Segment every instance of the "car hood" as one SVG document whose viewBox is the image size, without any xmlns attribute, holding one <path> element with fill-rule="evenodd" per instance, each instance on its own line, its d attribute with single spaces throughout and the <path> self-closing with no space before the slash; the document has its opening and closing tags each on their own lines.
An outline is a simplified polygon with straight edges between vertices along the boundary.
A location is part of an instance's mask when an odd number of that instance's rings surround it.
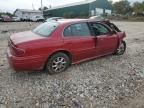
<svg viewBox="0 0 144 108">
<path fill-rule="evenodd" d="M 42 39 L 45 38 L 47 38 L 36 34 L 31 31 L 24 31 L 26 32 L 22 32 L 14 34 L 11 36 L 10 37 L 11 40 L 15 45 L 18 44 L 31 41 L 36 40 Z"/>
</svg>

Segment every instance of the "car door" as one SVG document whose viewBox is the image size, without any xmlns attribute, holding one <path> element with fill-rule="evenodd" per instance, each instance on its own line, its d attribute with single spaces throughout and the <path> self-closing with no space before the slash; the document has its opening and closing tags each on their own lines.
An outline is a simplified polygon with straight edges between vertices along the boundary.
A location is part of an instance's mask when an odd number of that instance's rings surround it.
<svg viewBox="0 0 144 108">
<path fill-rule="evenodd" d="M 64 47 L 70 51 L 72 54 L 74 63 L 75 62 L 82 61 L 82 60 L 93 57 L 94 55 L 95 57 L 95 40 L 93 36 L 91 34 L 87 23 L 83 22 L 81 23 L 79 23 L 73 24 L 65 28 L 64 32 L 63 36 L 64 34 Z"/>
<path fill-rule="evenodd" d="M 116 33 L 112 33 L 111 29 L 105 25 L 101 23 L 93 22 L 91 22 L 90 25 L 92 28 L 94 36 L 95 34 L 96 40 L 96 53 L 100 54 L 98 55 L 103 55 L 108 54 L 114 52 L 114 51 L 117 47 L 118 43 L 118 38 Z"/>
</svg>

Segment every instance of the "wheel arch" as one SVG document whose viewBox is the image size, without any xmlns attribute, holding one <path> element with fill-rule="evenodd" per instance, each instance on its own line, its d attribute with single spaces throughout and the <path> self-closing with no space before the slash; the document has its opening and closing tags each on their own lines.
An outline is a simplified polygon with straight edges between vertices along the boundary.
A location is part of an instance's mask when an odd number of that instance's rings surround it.
<svg viewBox="0 0 144 108">
<path fill-rule="evenodd" d="M 47 58 L 46 62 L 45 60 L 44 69 L 45 69 L 47 61 L 55 54 L 58 53 L 62 53 L 66 54 L 69 58 L 70 59 L 70 63 L 72 63 L 72 55 L 69 51 L 65 50 L 59 50 L 52 52 Z"/>
</svg>

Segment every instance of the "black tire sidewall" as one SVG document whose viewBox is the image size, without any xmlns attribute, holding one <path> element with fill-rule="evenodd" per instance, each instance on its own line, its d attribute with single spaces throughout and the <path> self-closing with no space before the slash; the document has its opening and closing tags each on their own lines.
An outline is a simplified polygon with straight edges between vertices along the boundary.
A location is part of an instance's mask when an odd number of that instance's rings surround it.
<svg viewBox="0 0 144 108">
<path fill-rule="evenodd" d="M 69 67 L 70 63 L 70 58 L 65 54 L 60 52 L 60 53 L 53 54 L 48 60 L 46 66 L 46 71 L 50 74 L 56 74 L 64 71 Z M 66 61 L 66 67 L 64 68 L 65 69 L 59 72 L 54 72 L 51 65 L 52 65 L 52 61 L 56 58 L 58 57 L 64 57 Z"/>
<path fill-rule="evenodd" d="M 115 54 L 118 55 L 123 55 L 125 53 L 126 49 L 126 42 L 125 41 L 121 41 L 120 45 L 123 44 L 124 46 L 124 51 L 121 53 L 120 53 L 116 50 Z"/>
</svg>

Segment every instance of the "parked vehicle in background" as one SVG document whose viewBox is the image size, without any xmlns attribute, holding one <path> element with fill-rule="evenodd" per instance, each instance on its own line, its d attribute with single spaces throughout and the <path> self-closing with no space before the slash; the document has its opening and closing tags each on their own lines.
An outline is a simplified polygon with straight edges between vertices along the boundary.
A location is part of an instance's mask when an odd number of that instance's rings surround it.
<svg viewBox="0 0 144 108">
<path fill-rule="evenodd" d="M 28 22 L 30 21 L 30 18 L 23 17 L 22 19 L 21 17 L 21 21 Z"/>
<path fill-rule="evenodd" d="M 89 18 L 92 19 L 96 21 L 101 21 L 105 19 L 101 16 L 93 16 Z"/>
<path fill-rule="evenodd" d="M 110 54 L 123 55 L 126 49 L 126 41 L 125 43 L 124 39 L 126 36 L 125 32 L 116 29 L 111 26 L 107 25 L 107 22 L 103 21 L 98 21 L 83 19 L 65 19 L 63 20 L 62 20 L 46 22 L 37 27 L 33 30 L 14 34 L 10 37 L 8 44 L 8 48 L 7 55 L 9 62 L 10 66 L 14 68 L 16 70 L 36 70 L 45 69 L 51 74 L 59 73 L 60 72 L 64 71 L 72 64 L 76 64 L 81 62 L 99 57 Z M 115 26 L 114 24 L 109 22 L 111 24 Z"/>
<path fill-rule="evenodd" d="M 0 22 L 3 22 L 3 18 L 0 17 Z"/>
<path fill-rule="evenodd" d="M 12 18 L 10 16 L 6 15 L 1 15 L 2 18 L 4 22 L 8 22 L 12 21 Z"/>
<path fill-rule="evenodd" d="M 61 17 L 52 17 L 47 19 L 46 18 L 45 22 L 52 21 L 57 21 L 65 18 Z"/>
<path fill-rule="evenodd" d="M 12 21 L 18 22 L 22 20 L 18 17 L 12 17 Z"/>
<path fill-rule="evenodd" d="M 44 17 L 42 16 L 33 16 L 29 19 L 34 22 L 40 21 L 44 21 Z"/>
</svg>

